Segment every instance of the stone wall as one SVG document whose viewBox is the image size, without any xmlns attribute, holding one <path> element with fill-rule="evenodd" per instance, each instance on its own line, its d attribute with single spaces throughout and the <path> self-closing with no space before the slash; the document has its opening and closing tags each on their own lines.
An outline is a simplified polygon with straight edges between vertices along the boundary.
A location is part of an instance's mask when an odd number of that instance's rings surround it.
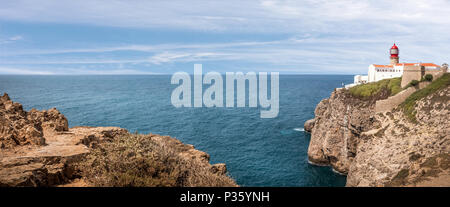
<svg viewBox="0 0 450 207">
<path fill-rule="evenodd" d="M 417 65 L 413 65 L 415 66 L 405 66 L 404 69 L 402 77 L 401 87 L 403 88 L 407 86 L 412 80 L 416 80 L 420 81 L 422 77 L 425 73 L 424 67 Z"/>
<path fill-rule="evenodd" d="M 433 80 L 435 80 L 442 76 L 445 72 L 444 70 L 425 70 L 425 75 L 427 74 L 431 74 L 433 76 Z"/>
<path fill-rule="evenodd" d="M 418 86 L 414 87 L 410 87 L 402 91 L 395 95 L 383 100 L 376 101 L 375 108 L 375 113 L 383 112 L 392 110 L 393 109 L 403 102 L 413 93 L 418 90 L 422 89 L 427 86 L 431 82 L 420 82 Z"/>
</svg>

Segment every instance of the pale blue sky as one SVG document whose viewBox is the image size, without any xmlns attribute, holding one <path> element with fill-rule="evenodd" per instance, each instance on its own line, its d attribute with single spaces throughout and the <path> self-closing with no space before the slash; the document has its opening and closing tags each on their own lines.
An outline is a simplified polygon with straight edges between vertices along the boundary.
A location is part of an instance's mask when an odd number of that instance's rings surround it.
<svg viewBox="0 0 450 207">
<path fill-rule="evenodd" d="M 0 74 L 171 74 L 177 71 L 193 72 L 193 63 L 202 63 L 204 71 L 277 71 L 283 74 L 349 74 L 366 73 L 368 65 L 388 63 L 388 50 L 394 41 L 400 46 L 400 62 L 433 62 L 440 65 L 450 60 L 450 2 L 445 0 L 395 1 L 279 1 L 272 0 L 250 1 L 231 0 L 223 1 L 186 1 L 182 0 L 160 1 L 79 0 L 75 1 L 27 0 L 0 0 Z"/>
</svg>

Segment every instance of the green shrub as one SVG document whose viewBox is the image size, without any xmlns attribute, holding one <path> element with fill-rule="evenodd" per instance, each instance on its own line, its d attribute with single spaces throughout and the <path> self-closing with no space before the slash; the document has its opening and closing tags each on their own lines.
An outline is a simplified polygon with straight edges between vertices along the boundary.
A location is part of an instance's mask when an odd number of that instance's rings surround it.
<svg viewBox="0 0 450 207">
<path fill-rule="evenodd" d="M 415 106 L 417 101 L 429 95 L 434 93 L 439 90 L 445 88 L 450 85 L 450 74 L 446 73 L 441 77 L 432 82 L 426 87 L 413 93 L 401 104 L 400 103 L 400 107 L 404 113 L 411 121 L 416 122 L 416 121 L 415 114 L 416 116 Z"/>
<path fill-rule="evenodd" d="M 424 80 L 430 82 L 433 80 L 433 76 L 431 74 L 427 74 L 424 76 Z"/>
<path fill-rule="evenodd" d="M 401 78 L 394 78 L 390 79 L 386 79 L 371 83 L 363 84 L 355 86 L 349 89 L 350 92 L 353 96 L 365 99 L 372 97 L 379 93 L 383 91 L 383 89 L 387 89 L 388 92 L 390 96 L 394 95 L 401 91 L 402 89 L 400 85 L 401 85 Z"/>
<path fill-rule="evenodd" d="M 134 187 L 143 186 L 162 186 L 166 187 L 177 186 L 236 186 L 235 182 L 227 176 L 218 174 L 211 171 L 211 166 L 206 164 L 195 159 L 186 159 L 179 154 L 188 150 L 187 145 L 175 145 L 169 142 L 171 138 L 152 135 L 148 135 L 128 134 L 123 136 L 114 138 L 111 142 L 104 142 L 100 144 L 89 153 L 86 158 L 78 167 L 86 181 L 95 186 L 106 186 L 119 187 L 130 186 Z"/>
<path fill-rule="evenodd" d="M 417 80 L 413 80 L 404 88 L 412 87 L 410 86 L 415 86 L 419 85 L 420 82 Z"/>
</svg>

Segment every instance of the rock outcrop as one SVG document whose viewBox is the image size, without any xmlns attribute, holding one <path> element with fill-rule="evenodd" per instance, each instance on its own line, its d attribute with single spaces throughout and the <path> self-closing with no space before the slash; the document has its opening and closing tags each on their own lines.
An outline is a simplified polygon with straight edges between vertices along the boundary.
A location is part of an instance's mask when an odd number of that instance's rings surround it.
<svg viewBox="0 0 450 207">
<path fill-rule="evenodd" d="M 68 130 L 68 121 L 57 109 L 51 109 L 47 111 L 40 111 L 33 109 L 29 112 L 24 111 L 21 104 L 10 100 L 10 97 L 5 93 L 0 99 L 0 148 L 10 148 L 23 145 L 45 145 L 44 133 L 44 130 L 48 130 L 60 132 Z"/>
<path fill-rule="evenodd" d="M 347 174 L 351 163 L 356 154 L 356 148 L 359 135 L 364 131 L 368 130 L 375 124 L 375 120 L 371 115 L 374 109 L 374 101 L 363 101 L 353 97 L 343 89 L 332 93 L 329 99 L 325 99 L 320 102 L 316 108 L 315 113 L 315 123 L 311 135 L 311 139 L 308 151 L 308 158 L 313 164 L 322 165 L 331 165 L 335 171 L 343 174 Z"/>
<path fill-rule="evenodd" d="M 311 120 L 307 120 L 304 124 L 304 130 L 307 132 L 311 132 L 313 128 L 315 123 L 315 119 L 309 119 Z"/>
<path fill-rule="evenodd" d="M 333 169 L 340 173 L 347 175 L 347 186 L 450 186 L 450 122 L 450 86 L 449 86 L 418 101 L 415 107 L 417 123 L 410 121 L 401 110 L 388 111 L 383 113 L 375 113 L 374 109 L 375 105 L 373 101 L 365 101 L 354 98 L 345 90 L 334 91 L 330 98 L 319 102 L 315 112 L 315 124 L 312 130 L 311 139 L 308 151 L 309 160 L 313 163 L 324 165 L 331 165 Z"/>
<path fill-rule="evenodd" d="M 23 110 L 22 105 L 12 102 L 7 94 L 1 96 L 0 107 L 0 186 L 88 186 L 91 185 L 85 181 L 76 166 L 95 148 L 100 144 L 128 134 L 127 130 L 116 127 L 74 127 L 69 129 L 67 120 L 57 109 L 51 109 L 47 111 L 40 111 L 33 109 L 28 112 Z M 208 153 L 197 150 L 191 145 L 187 145 L 174 138 L 151 134 L 153 140 L 170 149 L 176 149 L 180 156 L 187 160 L 194 160 L 213 172 L 222 176 L 227 176 L 225 164 L 210 165 Z"/>
</svg>

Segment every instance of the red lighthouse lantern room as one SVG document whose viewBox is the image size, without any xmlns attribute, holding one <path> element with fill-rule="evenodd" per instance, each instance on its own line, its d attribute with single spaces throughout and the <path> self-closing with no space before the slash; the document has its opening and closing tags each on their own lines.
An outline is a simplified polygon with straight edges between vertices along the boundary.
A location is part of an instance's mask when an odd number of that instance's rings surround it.
<svg viewBox="0 0 450 207">
<path fill-rule="evenodd" d="M 399 49 L 398 48 L 395 44 L 394 42 L 394 45 L 391 47 L 390 52 L 391 57 L 398 57 L 399 53 Z"/>
<path fill-rule="evenodd" d="M 398 47 L 397 47 L 394 42 L 394 45 L 391 47 L 390 52 L 390 64 L 393 65 L 398 64 L 399 62 L 399 51 Z"/>
</svg>

